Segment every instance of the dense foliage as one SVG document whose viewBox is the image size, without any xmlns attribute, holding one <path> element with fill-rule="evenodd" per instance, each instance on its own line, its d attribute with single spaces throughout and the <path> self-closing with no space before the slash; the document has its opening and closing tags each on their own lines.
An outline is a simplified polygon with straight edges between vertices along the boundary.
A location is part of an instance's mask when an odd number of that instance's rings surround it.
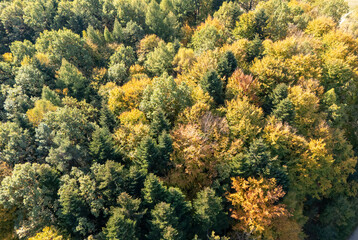
<svg viewBox="0 0 358 240">
<path fill-rule="evenodd" d="M 130 0 L 7 0 L 0 3 L 0 239 L 146 239 L 150 240 L 223 239 L 269 239 L 276 240 L 322 239 L 329 240 L 346 239 L 358 224 L 358 176 L 356 172 L 358 151 L 358 13 L 354 11 L 348 15 L 348 5 L 342 0 Z"/>
</svg>

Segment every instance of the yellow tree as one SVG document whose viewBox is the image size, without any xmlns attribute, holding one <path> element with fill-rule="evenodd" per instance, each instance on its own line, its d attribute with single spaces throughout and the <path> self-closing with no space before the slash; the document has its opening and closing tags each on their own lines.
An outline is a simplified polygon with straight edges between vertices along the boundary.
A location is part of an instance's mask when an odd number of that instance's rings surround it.
<svg viewBox="0 0 358 240">
<path fill-rule="evenodd" d="M 41 100 L 39 100 L 35 102 L 35 106 L 34 108 L 27 111 L 27 113 L 26 113 L 29 120 L 34 126 L 36 126 L 40 123 L 47 112 L 55 111 L 58 108 L 49 101 L 40 99 Z"/>
<path fill-rule="evenodd" d="M 244 141 L 249 141 L 256 137 L 262 130 L 264 114 L 262 109 L 250 103 L 246 96 L 242 98 L 242 99 L 238 97 L 227 103 L 227 110 L 226 117 L 228 121 L 230 129 L 234 137 L 238 137 Z"/>
<path fill-rule="evenodd" d="M 260 239 L 269 231 L 272 226 L 272 221 L 278 217 L 289 216 L 288 212 L 283 204 L 276 204 L 278 200 L 284 196 L 285 194 L 281 186 L 276 186 L 276 179 L 263 179 L 265 178 L 255 179 L 250 177 L 246 180 L 240 177 L 232 178 L 232 183 L 233 193 L 228 194 L 227 198 L 231 203 L 233 207 L 231 217 L 240 221 L 234 226 L 235 230 L 243 231 L 250 236 Z"/>
<path fill-rule="evenodd" d="M 29 238 L 29 240 L 65 240 L 65 238 L 61 235 L 52 227 L 45 227 L 42 231 L 38 233 L 34 236 Z"/>
</svg>

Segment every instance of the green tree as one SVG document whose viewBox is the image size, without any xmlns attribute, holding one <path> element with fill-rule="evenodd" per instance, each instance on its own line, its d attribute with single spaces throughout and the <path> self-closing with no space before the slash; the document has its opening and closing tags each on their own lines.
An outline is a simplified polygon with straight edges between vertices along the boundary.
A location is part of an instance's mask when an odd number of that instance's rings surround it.
<svg viewBox="0 0 358 240">
<path fill-rule="evenodd" d="M 16 41 L 12 42 L 10 46 L 11 54 L 12 52 L 14 62 L 18 64 L 21 63 L 26 56 L 30 58 L 35 54 L 36 50 L 34 44 L 27 40 L 22 41 L 24 42 Z"/>
<path fill-rule="evenodd" d="M 196 197 L 193 201 L 193 207 L 195 212 L 194 214 L 194 218 L 197 225 L 200 230 L 200 236 L 204 238 L 209 235 L 211 231 L 220 232 L 227 227 L 228 220 L 223 208 L 222 199 L 218 196 L 216 194 L 214 190 L 210 188 L 206 188 L 199 192 Z"/>
<path fill-rule="evenodd" d="M 157 204 L 151 212 L 152 219 L 149 221 L 150 229 L 146 239 L 150 239 L 171 240 L 182 239 L 181 233 L 177 230 L 178 220 L 174 213 L 174 209 L 172 208 L 170 204 L 163 202 Z"/>
<path fill-rule="evenodd" d="M 171 43 L 165 44 L 164 42 L 160 42 L 156 48 L 151 52 L 148 53 L 146 61 L 144 63 L 145 68 L 153 75 L 156 76 L 161 76 L 163 73 L 168 72 L 166 73 L 171 73 L 173 69 L 173 65 L 172 63 L 174 59 L 176 53 L 176 49 L 175 45 Z"/>
<path fill-rule="evenodd" d="M 39 38 L 37 38 L 35 46 L 38 53 L 42 53 L 46 55 L 51 64 L 56 70 L 59 69 L 62 63 L 62 59 L 65 59 L 76 67 L 82 70 L 87 70 L 92 69 L 93 63 L 92 57 L 91 57 L 89 52 L 86 48 L 84 39 L 81 39 L 80 36 L 67 29 L 63 29 L 56 31 L 47 31 L 47 30 L 40 34 Z"/>
<path fill-rule="evenodd" d="M 152 0 L 148 6 L 146 14 L 146 23 L 151 31 L 153 31 L 153 33 L 157 35 L 161 38 L 166 41 L 175 39 L 176 36 L 179 29 L 178 30 L 178 25 L 177 20 L 174 14 L 170 11 L 163 11 L 155 0 Z"/>
<path fill-rule="evenodd" d="M 31 65 L 25 65 L 21 67 L 20 67 L 16 75 L 15 80 L 16 84 L 20 86 L 28 96 L 39 96 L 42 91 L 42 89 L 44 82 L 44 77 L 43 75 L 35 66 Z"/>
<path fill-rule="evenodd" d="M 140 109 L 145 112 L 148 118 L 151 119 L 153 118 L 153 113 L 157 110 L 161 110 L 166 113 L 167 118 L 170 122 L 174 122 L 179 113 L 191 104 L 191 98 L 189 90 L 185 84 L 178 85 L 170 75 L 164 74 L 160 77 L 154 79 L 152 85 L 148 86 L 144 92 L 142 100 L 140 104 Z"/>
<path fill-rule="evenodd" d="M 8 164 L 9 166 L 14 167 L 16 164 L 23 163 L 33 160 L 34 149 L 33 148 L 33 140 L 28 130 L 22 128 L 17 124 L 13 122 L 7 121 L 9 122 L 0 123 L 0 161 Z"/>
<path fill-rule="evenodd" d="M 153 138 L 158 138 L 163 131 L 169 131 L 170 127 L 170 124 L 166 118 L 165 115 L 162 110 L 159 109 L 155 111 L 154 110 L 152 120 L 150 124 L 150 133 Z"/>
<path fill-rule="evenodd" d="M 4 178 L 1 184 L 0 191 L 0 203 L 6 208 L 16 207 L 16 217 L 20 220 L 15 228 L 20 228 L 27 229 L 27 236 L 31 235 L 49 224 L 54 224 L 55 216 L 57 193 L 59 186 L 59 178 L 58 173 L 47 164 L 27 163 L 23 164 L 17 164 L 14 168 L 12 175 Z"/>
<path fill-rule="evenodd" d="M 63 58 L 61 67 L 58 72 L 58 75 L 56 83 L 58 87 L 62 89 L 67 88 L 69 92 L 70 95 L 80 99 L 87 97 L 88 93 L 88 81 L 79 70 L 65 59 L 64 60 Z"/>
<path fill-rule="evenodd" d="M 107 159 L 108 160 L 115 160 L 116 156 L 115 155 L 114 145 L 114 141 L 110 132 L 108 128 L 104 127 L 100 128 L 101 127 L 97 127 L 95 131 L 93 132 L 92 136 L 92 140 L 89 145 L 89 148 L 90 154 L 94 160 L 95 161 L 101 163 L 105 163 Z"/>
<path fill-rule="evenodd" d="M 154 141 L 151 137 L 148 136 L 143 139 L 140 143 L 140 144 L 136 150 L 136 155 L 137 161 L 136 161 L 138 165 L 144 168 L 149 168 L 147 169 L 151 172 L 155 171 L 156 172 L 155 170 L 157 166 L 157 160 L 159 160 L 159 152 L 157 147 Z"/>
<path fill-rule="evenodd" d="M 227 51 L 221 56 L 218 62 L 217 72 L 220 77 L 225 79 L 226 81 L 224 82 L 227 82 L 228 79 L 236 69 L 237 67 L 237 61 L 234 55 L 231 51 Z"/>
<path fill-rule="evenodd" d="M 201 86 L 204 91 L 208 92 L 211 97 L 213 97 L 214 101 L 219 105 L 223 103 L 224 101 L 223 85 L 221 80 L 218 75 L 218 73 L 214 70 L 209 70 L 203 77 L 203 79 L 201 81 Z"/>
<path fill-rule="evenodd" d="M 138 222 L 141 218 L 143 214 L 139 211 L 141 202 L 140 199 L 134 199 L 126 193 L 122 193 L 118 198 L 119 207 L 116 207 L 111 210 L 111 216 L 108 221 L 104 230 L 105 235 L 107 239 L 112 239 L 110 240 L 119 239 L 131 239 L 135 240 L 140 238 L 138 238 L 139 235 Z"/>
</svg>

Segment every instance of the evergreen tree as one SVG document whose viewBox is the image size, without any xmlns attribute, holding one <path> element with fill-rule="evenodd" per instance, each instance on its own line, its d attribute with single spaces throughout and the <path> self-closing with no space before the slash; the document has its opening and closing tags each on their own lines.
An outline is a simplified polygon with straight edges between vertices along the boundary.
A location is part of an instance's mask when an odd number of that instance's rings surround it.
<svg viewBox="0 0 358 240">
<path fill-rule="evenodd" d="M 79 70 L 65 59 L 64 60 L 63 58 L 61 67 L 59 71 L 58 70 L 57 85 L 58 87 L 63 89 L 67 88 L 70 95 L 79 99 L 83 99 L 83 98 L 87 97 L 88 90 L 88 86 L 87 85 L 88 81 Z"/>
<path fill-rule="evenodd" d="M 107 27 L 105 27 L 104 34 L 104 38 L 107 43 L 112 43 L 114 41 L 112 33 L 109 31 Z"/>
<path fill-rule="evenodd" d="M 195 220 L 197 225 L 200 230 L 200 236 L 204 238 L 209 235 L 212 231 L 219 232 L 223 230 L 227 225 L 227 217 L 223 209 L 222 200 L 218 195 L 217 197 L 214 190 L 210 188 L 206 188 L 199 192 L 193 202 L 193 206 L 195 213 Z"/>
<path fill-rule="evenodd" d="M 155 142 L 152 138 L 148 136 L 143 139 L 140 144 L 136 150 L 136 163 L 143 168 L 148 167 L 148 170 L 151 172 L 156 169 L 156 165 L 159 158 L 159 152 Z"/>
<path fill-rule="evenodd" d="M 157 204 L 151 212 L 151 220 L 149 221 L 150 229 L 146 239 L 156 239 L 171 240 L 182 239 L 181 233 L 177 230 L 178 222 L 178 218 L 175 216 L 174 211 L 170 204 L 163 202 Z"/>
<path fill-rule="evenodd" d="M 231 51 L 228 51 L 224 53 L 219 60 L 218 65 L 217 71 L 220 78 L 224 78 L 226 83 L 228 79 L 236 69 L 237 67 L 237 61 L 234 55 Z"/>
<path fill-rule="evenodd" d="M 217 72 L 214 70 L 209 70 L 203 77 L 203 78 L 201 82 L 201 86 L 204 91 L 208 92 L 211 97 L 213 97 L 214 101 L 218 104 L 222 104 L 224 102 L 223 85 L 221 80 L 218 76 Z"/>
<path fill-rule="evenodd" d="M 104 230 L 104 233 L 107 239 L 130 239 L 137 240 L 139 235 L 139 230 L 137 227 L 138 222 L 143 215 L 139 212 L 140 204 L 140 199 L 134 199 L 126 193 L 122 193 L 118 198 L 118 203 L 120 207 L 113 208 L 111 211 L 111 216 L 108 221 Z"/>
<path fill-rule="evenodd" d="M 275 107 L 272 114 L 279 120 L 283 122 L 287 122 L 290 123 L 294 120 L 295 114 L 295 109 L 293 104 L 289 98 L 284 98 L 286 99 L 281 100 Z"/>
<path fill-rule="evenodd" d="M 164 131 L 163 131 L 161 135 L 159 136 L 158 141 L 158 146 L 160 154 L 159 158 L 161 162 L 157 162 L 156 167 L 156 171 L 155 171 L 158 175 L 159 176 L 163 176 L 167 173 L 169 169 L 170 159 L 170 155 L 173 151 L 172 142 L 172 140 L 169 134 Z"/>
<path fill-rule="evenodd" d="M 108 160 L 115 160 L 114 143 L 110 132 L 108 128 L 104 127 L 103 128 L 97 127 L 97 129 L 93 132 L 92 137 L 92 141 L 90 142 L 89 149 L 91 155 L 95 162 L 104 163 Z"/>
<path fill-rule="evenodd" d="M 154 138 L 158 138 L 159 135 L 164 131 L 169 131 L 170 125 L 169 121 L 166 118 L 162 110 L 159 109 L 155 111 L 154 110 L 152 120 L 150 126 L 150 135 Z"/>
<path fill-rule="evenodd" d="M 123 40 L 123 29 L 121 25 L 117 19 L 115 19 L 112 33 L 113 37 L 114 40 L 118 43 L 122 42 Z"/>
</svg>

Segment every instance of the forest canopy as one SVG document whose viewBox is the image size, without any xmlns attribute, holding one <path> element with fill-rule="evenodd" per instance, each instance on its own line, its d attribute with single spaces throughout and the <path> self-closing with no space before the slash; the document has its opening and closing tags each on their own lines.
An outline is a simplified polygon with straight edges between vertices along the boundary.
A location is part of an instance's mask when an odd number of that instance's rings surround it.
<svg viewBox="0 0 358 240">
<path fill-rule="evenodd" d="M 13 239 L 164 240 L 298 240 L 305 239 L 346 240 L 358 225 L 358 177 L 357 172 L 358 138 L 358 11 L 351 10 L 345 0 L 67 0 L 4 0 L 0 4 L 0 239 Z"/>
</svg>

